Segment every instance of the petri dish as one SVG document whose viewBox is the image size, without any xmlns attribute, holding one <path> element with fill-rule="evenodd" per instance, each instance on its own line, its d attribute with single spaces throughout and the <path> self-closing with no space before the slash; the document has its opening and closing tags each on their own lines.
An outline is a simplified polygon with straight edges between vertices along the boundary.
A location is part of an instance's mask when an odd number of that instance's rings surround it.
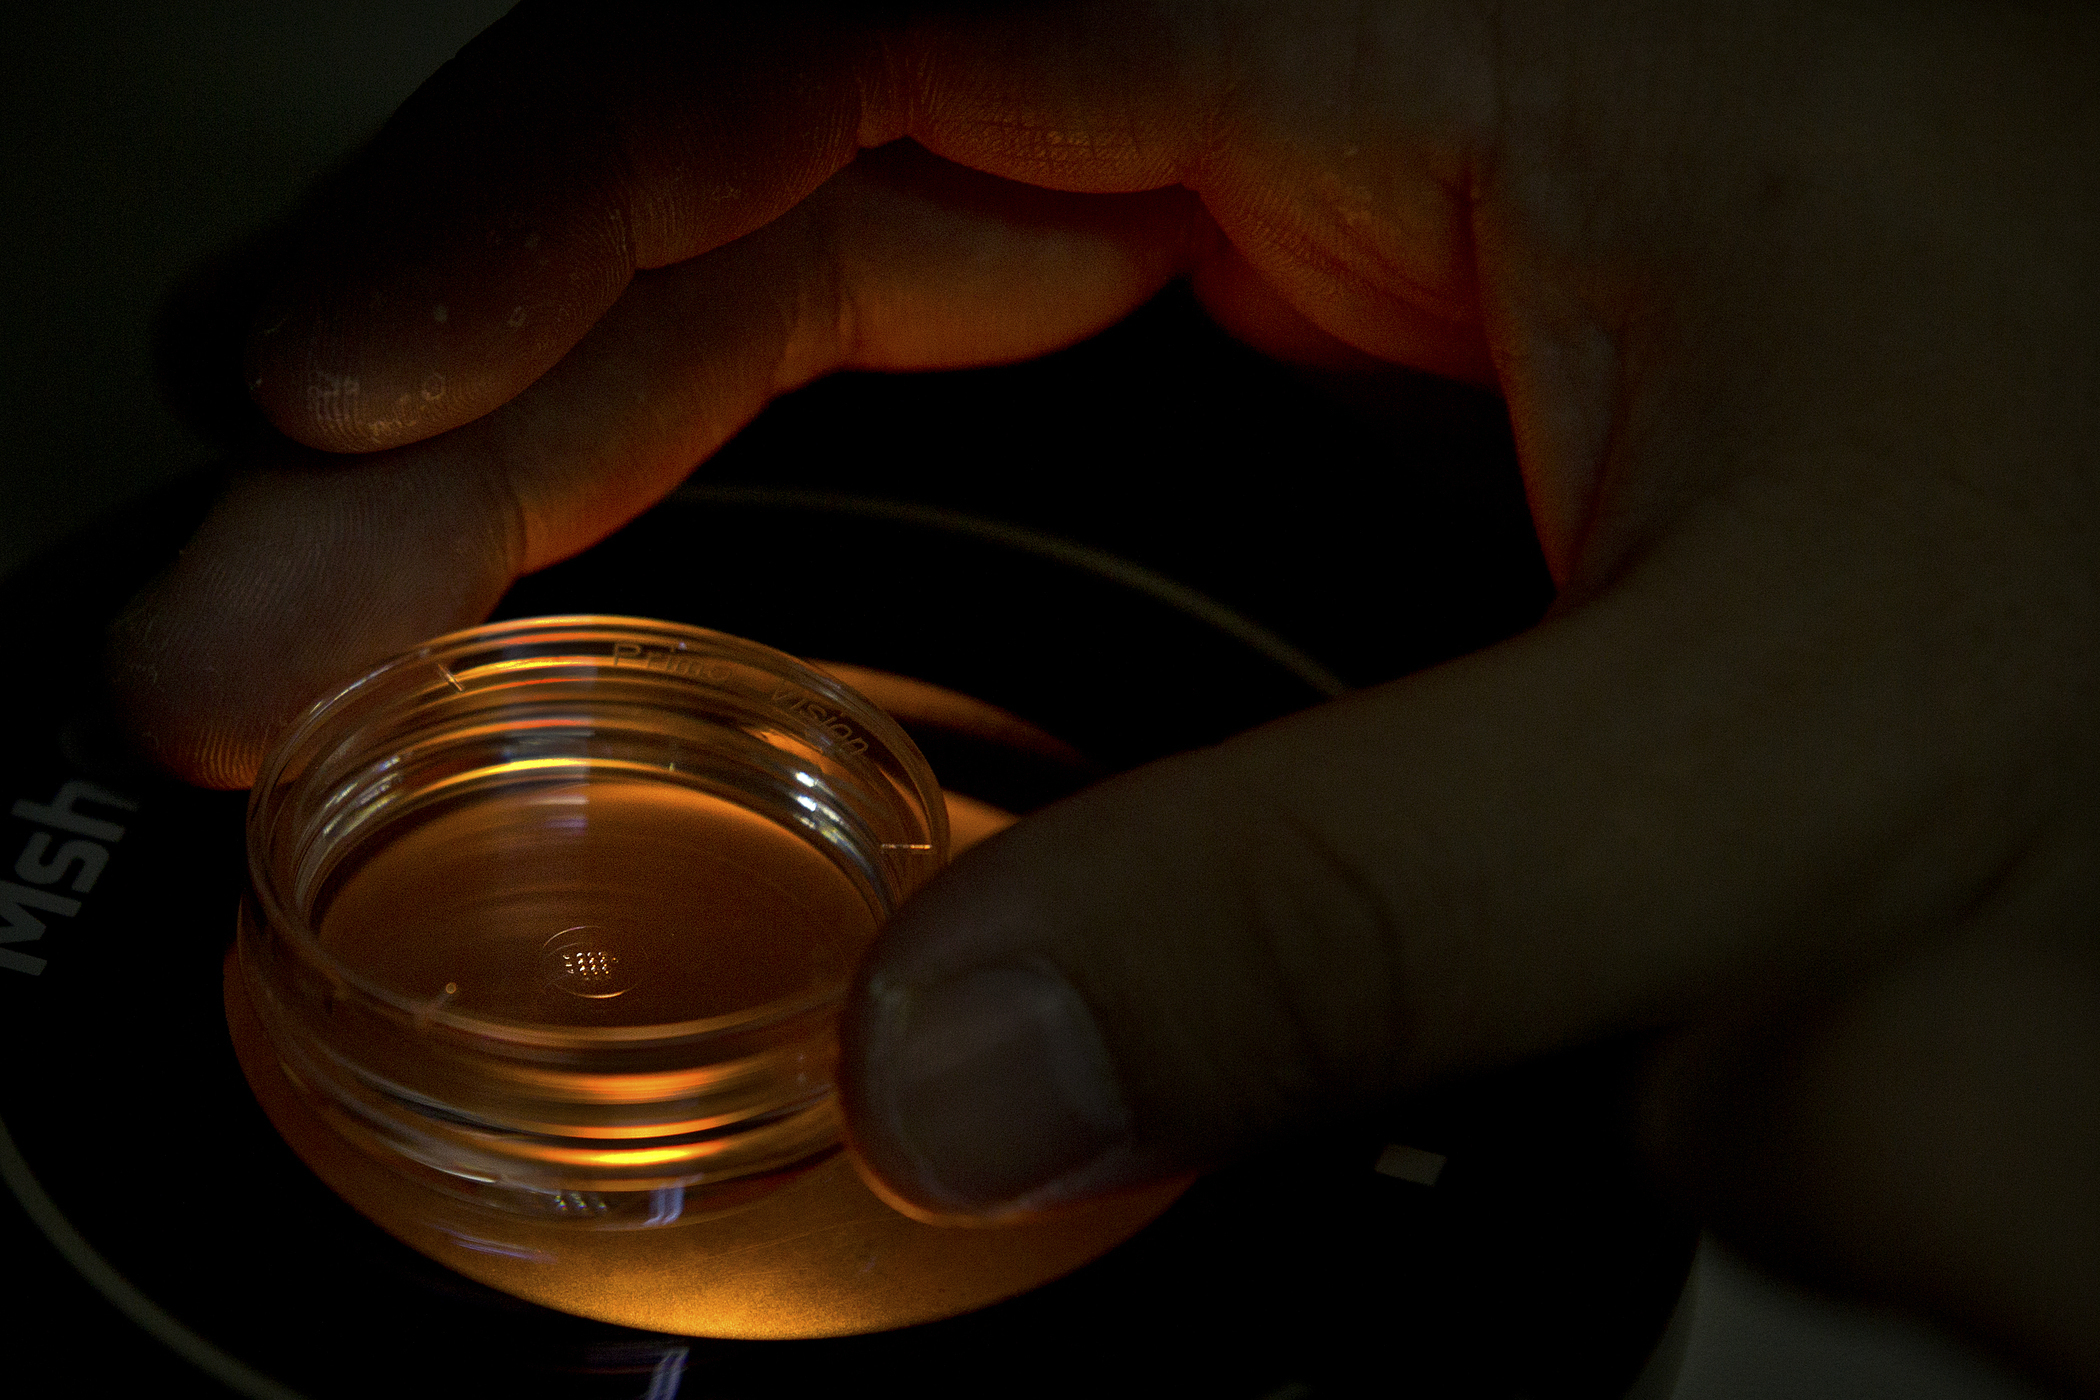
<svg viewBox="0 0 2100 1400">
<path fill-rule="evenodd" d="M 1176 1180 L 996 1229 L 939 1228 L 901 1215 L 875 1196 L 843 1150 L 834 1081 L 837 1015 L 855 962 L 888 914 L 964 845 L 1012 821 L 996 809 L 942 792 L 910 737 L 880 708 L 834 674 L 761 645 L 701 629 L 628 617 L 533 618 L 454 633 L 388 662 L 312 708 L 266 761 L 248 805 L 248 880 L 223 983 L 236 1060 L 265 1114 L 297 1156 L 337 1195 L 405 1244 L 471 1279 L 548 1307 L 655 1332 L 773 1341 L 906 1327 L 978 1308 L 1068 1273 L 1144 1228 L 1187 1184 Z"/>
<path fill-rule="evenodd" d="M 448 635 L 386 663 L 314 706 L 267 759 L 249 801 L 249 869 L 236 946 L 240 982 L 288 1080 L 341 1138 L 398 1173 L 484 1210 L 598 1230 L 659 1228 L 739 1208 L 837 1153 L 841 1127 L 833 1082 L 838 1008 L 859 955 L 889 913 L 946 861 L 950 836 L 941 792 L 917 747 L 882 711 L 830 675 L 766 646 L 697 628 L 633 618 L 570 616 L 511 621 Z"/>
</svg>

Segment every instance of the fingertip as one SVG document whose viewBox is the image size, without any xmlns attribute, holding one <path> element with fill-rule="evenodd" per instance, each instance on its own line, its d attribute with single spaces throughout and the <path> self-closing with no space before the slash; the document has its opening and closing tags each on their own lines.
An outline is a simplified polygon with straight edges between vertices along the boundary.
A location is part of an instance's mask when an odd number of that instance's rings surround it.
<svg viewBox="0 0 2100 1400">
<path fill-rule="evenodd" d="M 247 392 L 273 426 L 294 442 L 332 454 L 366 454 L 414 444 L 473 422 L 510 400 L 559 362 L 625 289 L 626 267 L 580 266 L 552 287 L 539 266 L 524 271 L 496 266 L 501 249 L 481 261 L 441 252 L 437 261 L 464 269 L 451 277 L 422 269 L 354 270 L 323 249 L 307 255 L 305 272 L 279 288 L 252 324 L 244 353 Z"/>
<path fill-rule="evenodd" d="M 235 480 L 187 547 L 125 607 L 106 632 L 103 669 L 116 722 L 147 761 L 185 782 L 222 789 L 247 786 L 275 739 L 313 702 L 382 659 L 483 618 L 512 578 L 517 550 L 503 509 L 472 482 L 433 463 L 398 461 L 332 468 L 324 462 L 283 461 Z"/>
<path fill-rule="evenodd" d="M 105 638 L 103 669 L 111 706 L 111 719 L 122 746 L 156 772 L 194 786 L 216 789 L 237 789 L 248 785 L 260 760 L 260 747 L 242 742 L 241 734 L 224 732 L 225 712 L 214 709 L 201 714 L 185 707 L 193 687 L 172 681 L 168 653 L 150 642 L 151 625 L 142 625 L 128 613 L 113 624 Z"/>
<path fill-rule="evenodd" d="M 1198 246 L 1190 275 L 1191 287 L 1208 314 L 1222 329 L 1261 353 L 1293 366 L 1345 375 L 1368 375 L 1392 371 L 1396 365 L 1481 387 L 1496 387 L 1499 375 L 1479 326 L 1457 324 L 1418 306 L 1388 298 L 1374 327 L 1351 326 L 1349 338 L 1315 321 L 1221 235 Z"/>
<path fill-rule="evenodd" d="M 513 37 L 509 63 L 448 65 L 395 114 L 374 141 L 338 172 L 302 217 L 296 250 L 250 324 L 243 355 L 247 392 L 275 427 L 295 442 L 330 453 L 370 453 L 409 445 L 473 422 L 514 397 L 560 360 L 618 298 L 633 274 L 632 215 L 616 141 L 574 109 L 574 97 L 519 60 Z M 539 102 L 521 101 L 537 83 Z"/>
<path fill-rule="evenodd" d="M 920 1219 L 993 1221 L 1028 1216 L 1156 1176 L 1132 1141 L 1133 1119 L 1117 1071 L 1089 1005 L 1050 961 L 1023 956 L 970 968 L 925 984 L 878 973 L 864 985 L 849 1038 L 846 1101 L 858 1159 L 886 1198 Z"/>
</svg>

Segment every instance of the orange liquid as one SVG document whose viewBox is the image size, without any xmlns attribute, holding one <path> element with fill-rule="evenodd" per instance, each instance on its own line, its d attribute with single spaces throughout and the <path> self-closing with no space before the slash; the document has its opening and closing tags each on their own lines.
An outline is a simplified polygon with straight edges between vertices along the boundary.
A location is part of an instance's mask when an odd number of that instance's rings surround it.
<svg viewBox="0 0 2100 1400">
<path fill-rule="evenodd" d="M 875 917 L 848 878 L 800 835 L 723 800 L 667 784 L 618 779 L 532 787 L 469 803 L 403 831 L 338 880 L 319 917 L 319 940 L 354 970 L 400 996 L 482 1017 L 561 1026 L 641 1026 L 723 1015 L 810 992 L 844 978 L 875 929 Z"/>
</svg>

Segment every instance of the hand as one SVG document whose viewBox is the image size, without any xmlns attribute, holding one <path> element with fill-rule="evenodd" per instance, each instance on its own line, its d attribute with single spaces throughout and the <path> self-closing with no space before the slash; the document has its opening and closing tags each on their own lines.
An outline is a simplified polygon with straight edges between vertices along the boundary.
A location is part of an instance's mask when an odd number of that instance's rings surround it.
<svg viewBox="0 0 2100 1400">
<path fill-rule="evenodd" d="M 409 102 L 342 194 L 330 232 L 260 321 L 250 360 L 255 398 L 292 441 L 231 490 L 191 548 L 116 626 L 112 674 L 135 728 L 168 767 L 202 782 L 241 784 L 283 719 L 342 673 L 481 615 L 513 577 L 588 545 L 663 493 L 774 395 L 839 367 L 954 367 L 1035 355 L 1105 326 L 1182 274 L 1225 326 L 1288 358 L 1400 363 L 1501 386 L 1560 603 L 1544 626 L 1497 648 L 1104 785 L 1033 819 L 956 865 L 885 931 L 849 1012 L 845 1090 L 855 1147 L 895 1195 L 937 1215 L 1023 1211 L 1232 1155 L 1265 1138 L 1468 1072 L 1632 1032 L 1653 1037 L 1643 1104 L 1652 1160 L 1720 1232 L 1768 1262 L 1941 1317 L 2043 1374 L 2100 1393 L 2100 431 L 2100 32 L 2075 8 L 1367 2 L 940 6 L 918 21 L 525 5 Z"/>
</svg>

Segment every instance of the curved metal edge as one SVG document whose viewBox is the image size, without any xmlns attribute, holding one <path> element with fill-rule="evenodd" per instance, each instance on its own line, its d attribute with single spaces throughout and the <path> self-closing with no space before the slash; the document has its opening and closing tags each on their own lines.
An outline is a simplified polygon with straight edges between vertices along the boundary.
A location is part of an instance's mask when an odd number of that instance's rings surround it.
<svg viewBox="0 0 2100 1400">
<path fill-rule="evenodd" d="M 833 492 L 719 485 L 690 481 L 671 492 L 671 499 L 690 502 L 817 510 L 864 516 L 979 538 L 1080 570 L 1146 595 L 1212 626 L 1288 671 L 1325 699 L 1336 699 L 1353 689 L 1336 674 L 1276 633 L 1196 589 L 1116 555 L 1043 532 L 948 509 Z"/>
<path fill-rule="evenodd" d="M 140 1328 L 199 1369 L 249 1400 L 305 1400 L 309 1398 L 256 1370 L 188 1328 L 117 1271 L 81 1234 L 47 1193 L 21 1153 L 4 1122 L 0 1120 L 0 1176 L 36 1227 L 85 1282 Z"/>
</svg>

